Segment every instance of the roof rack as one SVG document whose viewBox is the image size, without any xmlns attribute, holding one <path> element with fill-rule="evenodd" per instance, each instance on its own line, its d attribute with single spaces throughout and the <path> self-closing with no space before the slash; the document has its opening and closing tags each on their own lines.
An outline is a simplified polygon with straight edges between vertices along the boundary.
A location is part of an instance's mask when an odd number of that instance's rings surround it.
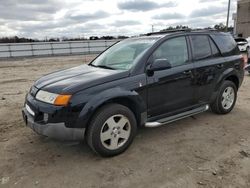
<svg viewBox="0 0 250 188">
<path fill-rule="evenodd" d="M 198 29 L 193 29 L 190 31 L 201 32 L 214 31 L 219 31 L 216 29 L 212 29 L 214 28 L 208 29 L 202 29 L 196 28 Z"/>
<path fill-rule="evenodd" d="M 177 29 L 162 31 L 157 32 L 153 32 L 145 34 L 147 36 L 153 35 L 164 34 L 178 32 L 194 32 L 192 31 L 196 32 L 200 32 L 213 31 L 219 31 L 215 29 L 193 29 L 187 28 L 185 29 Z"/>
</svg>

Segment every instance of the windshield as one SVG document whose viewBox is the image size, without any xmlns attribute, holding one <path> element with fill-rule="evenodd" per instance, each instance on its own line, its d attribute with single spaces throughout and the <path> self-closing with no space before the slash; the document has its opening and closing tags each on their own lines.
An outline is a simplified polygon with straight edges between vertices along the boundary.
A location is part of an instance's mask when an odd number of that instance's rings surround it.
<svg viewBox="0 0 250 188">
<path fill-rule="evenodd" d="M 154 41 L 156 41 L 156 38 L 151 38 L 149 39 L 141 39 L 125 40 L 118 43 L 111 47 L 94 60 L 90 65 L 91 66 L 99 67 L 104 68 L 110 69 L 125 70 L 129 70 L 135 63 L 137 59 L 141 57 L 146 50 L 153 45 Z"/>
</svg>

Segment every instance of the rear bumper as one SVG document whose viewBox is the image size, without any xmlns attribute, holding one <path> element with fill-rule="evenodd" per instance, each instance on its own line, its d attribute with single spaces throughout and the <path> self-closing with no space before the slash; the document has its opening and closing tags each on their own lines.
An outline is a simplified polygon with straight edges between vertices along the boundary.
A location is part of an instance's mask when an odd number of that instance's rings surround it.
<svg viewBox="0 0 250 188">
<path fill-rule="evenodd" d="M 247 50 L 247 46 L 243 45 L 242 46 L 240 45 L 238 46 L 240 51 L 242 52 L 246 52 Z"/>
<path fill-rule="evenodd" d="M 45 123 L 41 121 L 42 122 L 35 122 L 33 116 L 28 112 L 26 108 L 23 108 L 22 111 L 23 118 L 27 126 L 34 130 L 37 133 L 41 135 L 47 136 L 51 138 L 54 138 L 60 140 L 79 141 L 84 139 L 85 128 L 67 128 L 63 122 L 59 123 Z"/>
<path fill-rule="evenodd" d="M 247 65 L 247 67 L 246 65 L 244 69 L 248 71 L 250 71 L 250 64 Z"/>
</svg>

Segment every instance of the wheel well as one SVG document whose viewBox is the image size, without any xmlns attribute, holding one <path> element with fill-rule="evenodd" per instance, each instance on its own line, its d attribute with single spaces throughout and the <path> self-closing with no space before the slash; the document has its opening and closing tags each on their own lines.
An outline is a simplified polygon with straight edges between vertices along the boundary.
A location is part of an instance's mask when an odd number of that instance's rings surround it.
<svg viewBox="0 0 250 188">
<path fill-rule="evenodd" d="M 238 90 L 239 87 L 239 78 L 238 80 L 237 76 L 232 75 L 228 77 L 224 80 L 232 81 L 236 86 Z"/>
<path fill-rule="evenodd" d="M 138 108 L 134 102 L 130 99 L 125 97 L 116 97 L 118 98 L 114 98 L 106 101 L 96 108 L 92 113 L 92 114 L 87 123 L 87 125 L 89 125 L 89 124 L 93 117 L 96 112 L 102 107 L 108 104 L 113 103 L 119 104 L 127 107 L 132 111 L 135 116 L 137 123 L 138 126 L 142 125 L 141 124 L 140 112 L 139 112 Z M 86 127 L 88 130 L 88 126 Z"/>
</svg>

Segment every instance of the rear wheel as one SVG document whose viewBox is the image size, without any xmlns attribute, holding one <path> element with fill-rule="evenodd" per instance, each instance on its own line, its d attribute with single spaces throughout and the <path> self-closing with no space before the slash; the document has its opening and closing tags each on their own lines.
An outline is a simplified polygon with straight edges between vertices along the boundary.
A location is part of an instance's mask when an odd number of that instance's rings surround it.
<svg viewBox="0 0 250 188">
<path fill-rule="evenodd" d="M 226 80 L 221 86 L 218 92 L 218 94 L 215 101 L 211 104 L 211 108 L 213 112 L 220 114 L 226 114 L 230 112 L 234 107 L 237 97 L 237 89 L 234 83 L 231 81 Z"/>
<path fill-rule="evenodd" d="M 117 155 L 121 153 L 127 149 L 132 142 L 137 130 L 136 121 L 135 117 L 132 111 L 128 108 L 124 106 L 117 104 L 110 104 L 102 107 L 93 117 L 88 129 L 87 136 L 87 141 L 89 146 L 97 153 L 105 157 Z"/>
</svg>

